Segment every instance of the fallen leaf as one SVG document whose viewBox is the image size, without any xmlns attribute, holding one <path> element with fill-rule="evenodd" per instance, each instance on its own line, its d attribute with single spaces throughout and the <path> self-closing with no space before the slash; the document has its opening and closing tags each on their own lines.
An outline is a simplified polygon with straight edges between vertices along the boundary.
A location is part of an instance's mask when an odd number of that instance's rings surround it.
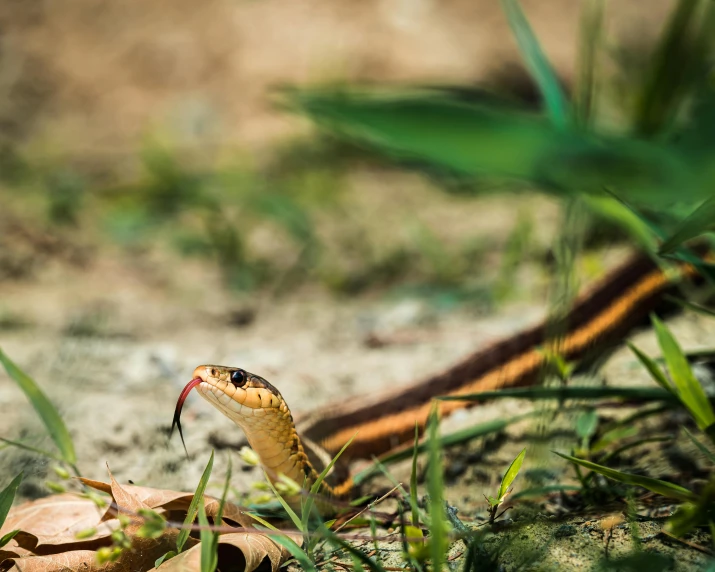
<svg viewBox="0 0 715 572">
<path fill-rule="evenodd" d="M 100 540 L 108 538 L 113 530 L 118 527 L 118 521 L 99 523 L 103 513 L 91 500 L 72 493 L 64 493 L 28 502 L 11 509 L 5 522 L 0 529 L 0 536 L 17 529 L 22 530 L 4 549 L 13 552 L 16 546 L 34 552 L 46 550 L 48 546 L 74 545 L 78 548 L 95 544 Z M 77 540 L 76 533 L 95 527 L 97 533 L 85 539 Z"/>
<path fill-rule="evenodd" d="M 228 568 L 248 572 L 255 570 L 264 560 L 268 559 L 270 563 L 272 572 L 276 572 L 282 563 L 290 557 L 289 552 L 262 533 L 249 533 L 241 532 L 221 535 L 218 541 L 218 569 L 224 569 Z M 195 572 L 200 570 L 200 544 L 161 564 L 158 568 L 152 568 L 150 572 Z M 299 544 L 303 539 L 298 535 L 291 535 Z"/>
<path fill-rule="evenodd" d="M 11 561 L 14 565 L 13 571 L 24 572 L 96 572 L 100 571 L 107 572 L 111 569 L 105 566 L 99 567 L 96 563 L 95 552 L 88 550 L 76 550 L 48 556 L 33 556 L 21 558 L 12 558 L 4 561 L 6 565 Z"/>
<path fill-rule="evenodd" d="M 155 510 L 162 509 L 166 511 L 187 511 L 193 497 L 193 492 L 184 492 L 131 485 L 120 485 L 124 490 L 135 497 L 151 509 Z M 253 528 L 253 519 L 245 514 L 244 509 L 240 506 L 227 501 L 224 505 L 223 519 L 241 527 L 248 528 Z M 205 506 L 207 516 L 212 517 L 216 516 L 220 500 L 205 494 Z M 111 484 L 93 480 L 81 478 L 81 482 L 90 487 L 103 492 L 111 494 Z"/>
</svg>

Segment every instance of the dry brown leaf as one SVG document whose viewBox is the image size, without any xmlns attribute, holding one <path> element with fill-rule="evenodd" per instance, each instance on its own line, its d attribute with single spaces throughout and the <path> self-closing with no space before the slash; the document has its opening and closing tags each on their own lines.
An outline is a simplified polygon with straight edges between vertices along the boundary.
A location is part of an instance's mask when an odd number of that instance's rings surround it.
<svg viewBox="0 0 715 572">
<path fill-rule="evenodd" d="M 95 551 L 83 550 L 77 550 L 49 556 L 35 556 L 5 560 L 5 564 L 13 563 L 15 568 L 9 568 L 14 572 L 97 572 L 97 571 L 108 572 L 109 568 L 96 566 Z"/>
<path fill-rule="evenodd" d="M 102 511 L 90 500 L 68 492 L 24 503 L 11 509 L 5 522 L 0 530 L 0 537 L 13 530 L 20 529 L 20 533 L 6 546 L 5 550 L 14 551 L 17 546 L 34 552 L 47 550 L 49 546 L 72 545 L 76 544 L 78 549 L 83 545 L 95 544 L 99 540 L 107 538 L 118 525 L 117 521 L 100 523 Z M 81 540 L 76 539 L 76 533 L 95 527 L 97 533 L 91 537 Z"/>
<path fill-rule="evenodd" d="M 111 494 L 119 511 L 129 515 L 132 521 L 124 530 L 131 541 L 131 549 L 124 551 L 118 561 L 97 566 L 95 548 L 111 545 L 110 535 L 119 525 L 114 506 L 104 512 L 91 500 L 75 494 L 65 493 L 26 503 L 11 510 L 0 534 L 17 529 L 22 530 L 0 553 L 0 570 L 7 570 L 11 566 L 17 571 L 70 572 L 133 572 L 152 569 L 156 559 L 175 548 L 178 528 L 166 529 L 159 539 L 137 537 L 137 533 L 144 520 L 135 516 L 139 510 L 148 508 L 161 512 L 168 510 L 187 510 L 193 496 L 189 493 L 119 484 L 109 471 L 110 483 L 81 479 L 87 486 Z M 254 570 L 266 557 L 275 571 L 290 554 L 266 536 L 258 533 L 228 533 L 219 538 L 219 559 L 225 562 L 246 561 L 246 570 Z M 191 536 L 187 542 L 188 550 L 165 564 L 160 570 L 173 570 L 165 566 L 172 562 L 182 570 L 199 570 L 200 552 L 195 549 L 199 542 Z M 253 520 L 237 505 L 226 503 L 224 507 L 224 518 L 246 528 L 253 528 Z M 209 517 L 216 516 L 220 500 L 207 496 L 206 511 Z M 93 528 L 97 531 L 89 538 L 78 540 L 75 534 Z"/>
<path fill-rule="evenodd" d="M 194 494 L 184 492 L 131 485 L 121 485 L 122 489 L 134 496 L 150 508 L 156 510 L 163 509 L 167 511 L 187 511 Z M 223 518 L 245 528 L 253 528 L 253 519 L 246 515 L 242 507 L 225 501 L 223 514 Z M 217 514 L 220 501 L 214 497 L 205 495 L 205 509 L 208 517 L 213 517 Z M 80 480 L 86 485 L 97 490 L 111 494 L 111 484 L 93 480 L 81 478 Z"/>
<path fill-rule="evenodd" d="M 287 550 L 273 541 L 266 535 L 258 533 L 230 533 L 219 536 L 218 545 L 219 569 L 229 569 L 241 570 L 245 568 L 245 572 L 252 572 L 267 558 L 270 562 L 272 572 L 277 572 L 281 564 L 291 556 Z M 150 572 L 196 572 L 200 570 L 200 561 L 201 555 L 200 544 L 163 563 L 157 568 L 152 568 Z M 302 537 L 290 535 L 298 542 L 302 542 Z"/>
<path fill-rule="evenodd" d="M 137 497 L 122 487 L 114 478 L 108 467 L 107 468 L 110 478 L 111 490 L 111 494 L 117 506 L 122 510 L 129 513 L 135 513 L 141 509 L 146 509 L 151 508 Z"/>
</svg>

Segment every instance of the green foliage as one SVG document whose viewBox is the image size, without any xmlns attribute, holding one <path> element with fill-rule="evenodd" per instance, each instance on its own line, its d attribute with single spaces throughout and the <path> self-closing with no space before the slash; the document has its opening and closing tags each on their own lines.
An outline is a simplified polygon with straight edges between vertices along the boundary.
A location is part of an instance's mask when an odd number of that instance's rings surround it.
<svg viewBox="0 0 715 572">
<path fill-rule="evenodd" d="M 683 501 L 693 501 L 697 499 L 696 495 L 690 491 L 678 485 L 664 481 L 643 476 L 631 474 L 615 470 L 592 462 L 556 452 L 553 453 L 571 462 L 584 467 L 616 481 L 631 485 L 640 486 L 661 495 Z"/>
<path fill-rule="evenodd" d="M 679 0 L 656 50 L 646 74 L 634 113 L 634 125 L 636 132 L 644 136 L 653 137 L 669 129 L 685 102 L 687 95 L 699 86 L 704 74 L 708 72 L 712 26 L 713 22 L 707 17 L 703 18 L 701 10 L 704 3 L 699 0 Z"/>
<path fill-rule="evenodd" d="M 190 533 L 190 527 L 196 519 L 199 511 L 199 506 L 203 499 L 204 494 L 213 466 L 214 454 L 213 449 L 209 460 L 196 489 L 195 493 L 192 499 L 182 528 L 176 540 L 177 553 L 181 553 Z"/>
<path fill-rule="evenodd" d="M 201 572 L 215 572 L 218 564 L 218 544 L 219 534 L 208 528 L 210 524 L 206 515 L 203 496 L 202 494 L 199 498 L 198 515 L 198 521 L 202 528 L 200 532 L 201 545 L 200 552 L 200 560 Z"/>
<path fill-rule="evenodd" d="M 556 387 L 532 387 L 503 389 L 496 391 L 487 391 L 474 394 L 440 396 L 436 399 L 451 401 L 471 401 L 478 402 L 496 399 L 560 400 L 577 399 L 582 400 L 616 398 L 631 401 L 641 401 L 645 402 L 656 401 L 677 401 L 671 393 L 655 388 L 629 387 L 611 387 L 605 386 L 601 387 L 581 386 L 560 386 Z"/>
<path fill-rule="evenodd" d="M 0 528 L 3 525 L 14 500 L 15 495 L 23 477 L 23 473 L 19 473 L 0 493 Z M 9 542 L 20 530 L 13 530 L 0 538 L 0 548 Z"/>
<path fill-rule="evenodd" d="M 18 386 L 26 395 L 45 426 L 50 436 L 55 443 L 60 453 L 62 460 L 74 468 L 76 461 L 76 455 L 72 439 L 61 417 L 53 405 L 35 382 L 14 364 L 4 352 L 0 349 L 0 360 L 10 378 L 14 380 Z"/>
<path fill-rule="evenodd" d="M 694 418 L 699 428 L 704 431 L 708 431 L 715 423 L 715 413 L 701 385 L 694 375 L 686 358 L 681 348 L 666 326 L 657 317 L 653 316 L 652 320 L 661 350 L 665 359 L 673 384 L 673 390 Z M 715 433 L 710 437 L 715 440 Z"/>
<path fill-rule="evenodd" d="M 513 180 L 527 180 L 561 196 L 579 191 L 602 195 L 605 186 L 617 187 L 623 198 L 636 202 L 662 205 L 671 200 L 671 190 L 678 187 L 681 200 L 697 200 L 705 197 L 702 166 L 690 165 L 687 157 L 658 143 L 626 138 L 588 136 L 572 130 L 559 130 L 539 116 L 503 110 L 497 106 L 467 105 L 439 92 L 426 92 L 380 95 L 365 93 L 333 93 L 326 91 L 306 91 L 289 95 L 294 106 L 323 125 L 345 136 L 365 141 L 399 158 L 419 159 L 472 177 L 489 176 Z"/>
<path fill-rule="evenodd" d="M 548 115 L 553 125 L 561 129 L 566 128 L 570 113 L 569 106 L 558 79 L 555 73 L 543 52 L 517 0 L 501 0 L 503 8 L 518 44 L 526 65 L 540 89 Z"/>
<path fill-rule="evenodd" d="M 503 503 L 509 491 L 521 468 L 526 452 L 526 448 L 524 448 L 512 462 L 504 475 L 502 479 L 497 498 L 499 504 Z"/>
<path fill-rule="evenodd" d="M 458 444 L 467 442 L 471 440 L 500 432 L 510 425 L 535 415 L 535 413 L 531 412 L 505 419 L 498 419 L 480 424 L 437 438 L 441 448 L 449 447 Z M 410 458 L 414 453 L 414 449 L 405 449 L 386 455 L 373 465 L 353 475 L 353 481 L 357 486 L 371 477 L 383 471 L 381 466 Z M 429 443 L 420 443 L 416 448 L 418 453 L 428 451 Z"/>
</svg>

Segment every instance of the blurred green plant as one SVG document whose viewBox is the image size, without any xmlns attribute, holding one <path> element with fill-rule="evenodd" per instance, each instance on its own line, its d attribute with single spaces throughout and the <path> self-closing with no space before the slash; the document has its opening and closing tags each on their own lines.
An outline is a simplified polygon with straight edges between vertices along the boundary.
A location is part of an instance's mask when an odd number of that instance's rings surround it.
<svg viewBox="0 0 715 572">
<path fill-rule="evenodd" d="M 562 197 L 588 194 L 590 207 L 597 201 L 596 212 L 624 226 L 634 236 L 650 235 L 663 242 L 669 253 L 680 248 L 685 240 L 707 233 L 712 225 L 708 201 L 715 178 L 715 85 L 709 65 L 715 36 L 715 7 L 706 0 L 679 0 L 634 97 L 629 122 L 616 134 L 599 130 L 598 117 L 593 116 L 596 79 L 594 74 L 603 15 L 600 1 L 588 2 L 583 23 L 582 69 L 574 112 L 516 0 L 504 0 L 503 5 L 525 62 L 541 93 L 545 114 L 538 114 L 492 97 L 468 104 L 446 91 L 409 89 L 397 90 L 322 89 L 285 91 L 285 101 L 290 108 L 307 115 L 333 134 L 367 144 L 399 160 L 419 161 L 475 178 L 524 181 Z"/>
<path fill-rule="evenodd" d="M 698 427 L 711 441 L 715 444 L 715 414 L 709 399 L 694 375 L 683 351 L 669 330 L 657 317 L 653 316 L 652 320 L 662 354 L 667 367 L 667 375 L 657 363 L 635 347 L 631 346 L 633 352 L 657 384 L 676 398 L 683 408 L 688 411 Z M 715 521 L 715 481 L 712 476 L 702 492 L 696 493 L 676 484 L 649 477 L 623 472 L 583 459 L 560 453 L 555 453 L 575 464 L 619 482 L 642 487 L 661 495 L 678 500 L 684 503 L 669 521 L 669 528 L 674 535 L 681 536 L 696 526 Z M 694 436 L 688 431 L 688 436 L 711 462 L 715 456 Z M 625 449 L 623 447 L 611 456 Z M 638 444 L 647 442 L 641 439 Z M 604 457 L 603 462 L 607 461 L 609 457 Z"/>
<path fill-rule="evenodd" d="M 46 428 L 49 435 L 59 450 L 59 455 L 37 449 L 27 445 L 6 439 L 0 439 L 5 443 L 38 453 L 66 464 L 74 471 L 75 475 L 80 476 L 79 471 L 76 466 L 77 459 L 73 442 L 64 422 L 54 406 L 34 380 L 17 367 L 4 352 L 0 349 L 0 362 L 3 366 L 7 374 L 25 394 Z"/>
<path fill-rule="evenodd" d="M 512 462 L 503 477 L 500 484 L 499 490 L 496 497 L 486 497 L 489 505 L 489 524 L 494 524 L 495 520 L 508 509 L 503 510 L 501 514 L 497 514 L 500 506 L 504 503 L 507 497 L 511 492 L 512 485 L 519 473 L 526 454 L 526 448 L 524 448 Z"/>
</svg>

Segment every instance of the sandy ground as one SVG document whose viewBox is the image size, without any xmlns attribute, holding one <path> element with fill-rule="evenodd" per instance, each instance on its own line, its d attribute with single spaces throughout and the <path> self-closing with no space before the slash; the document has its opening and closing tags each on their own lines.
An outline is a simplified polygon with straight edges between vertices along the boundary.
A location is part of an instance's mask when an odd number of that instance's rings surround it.
<svg viewBox="0 0 715 572">
<path fill-rule="evenodd" d="M 197 396 L 189 398 L 182 420 L 190 459 L 186 459 L 177 436 L 170 442 L 167 438 L 176 398 L 198 363 L 239 365 L 264 376 L 279 387 L 296 414 L 411 382 L 444 368 L 472 351 L 540 319 L 546 308 L 536 304 L 510 303 L 495 315 L 479 316 L 465 307 L 446 312 L 414 299 L 392 299 L 378 296 L 344 300 L 316 291 L 281 299 L 235 298 L 216 286 L 219 279 L 207 268 L 187 273 L 179 285 L 160 285 L 121 260 L 106 256 L 83 274 L 62 265 L 51 265 L 32 282 L 3 284 L 3 304 L 32 321 L 30 326 L 0 331 L 0 347 L 38 382 L 57 405 L 75 440 L 81 472 L 87 477 L 104 479 L 108 465 L 120 481 L 158 487 L 193 490 L 213 447 L 218 450 L 212 487 L 218 487 L 233 449 L 243 441 L 240 431 Z M 547 468 L 555 472 L 556 482 L 562 482 L 560 463 L 555 463 L 547 448 L 570 448 L 573 442 L 558 436 L 546 445 L 530 445 L 524 438 L 538 429 L 528 421 L 511 428 L 503 437 L 460 447 L 447 453 L 447 498 L 468 517 L 484 511 L 483 494 L 497 488 L 500 474 L 523 445 L 531 447 L 524 469 Z M 22 393 L 4 374 L 0 378 L 0 435 L 50 450 L 54 446 Z M 0 484 L 23 469 L 26 477 L 20 492 L 24 498 L 47 494 L 44 480 L 57 480 L 46 459 L 12 448 L 0 449 Z M 511 416 L 528 408 L 526 404 L 504 401 L 456 415 L 443 424 L 445 432 L 481 421 Z M 603 549 L 603 534 L 581 532 L 582 518 L 571 540 L 553 536 L 557 524 L 535 535 L 552 534 L 548 562 L 586 558 L 581 547 L 559 554 L 559 546 L 588 539 L 597 556 Z M 703 348 L 715 332 L 712 321 L 684 315 L 671 323 L 686 348 Z M 613 383 L 650 383 L 623 350 L 613 357 L 604 372 Z M 239 499 L 261 475 L 232 456 L 235 468 L 232 490 Z M 248 325 L 230 324 L 231 312 L 255 313 L 255 319 Z M 654 476 L 666 478 L 672 469 L 661 457 L 651 466 Z M 651 333 L 638 334 L 636 343 L 651 354 L 656 352 Z M 379 348 L 369 348 L 365 340 L 372 334 L 394 342 Z M 398 479 L 408 480 L 409 468 L 403 464 L 393 468 Z M 571 428 L 574 419 L 564 416 L 550 429 Z M 667 552 L 660 539 L 651 544 Z M 687 548 L 690 558 L 702 558 Z"/>
</svg>

